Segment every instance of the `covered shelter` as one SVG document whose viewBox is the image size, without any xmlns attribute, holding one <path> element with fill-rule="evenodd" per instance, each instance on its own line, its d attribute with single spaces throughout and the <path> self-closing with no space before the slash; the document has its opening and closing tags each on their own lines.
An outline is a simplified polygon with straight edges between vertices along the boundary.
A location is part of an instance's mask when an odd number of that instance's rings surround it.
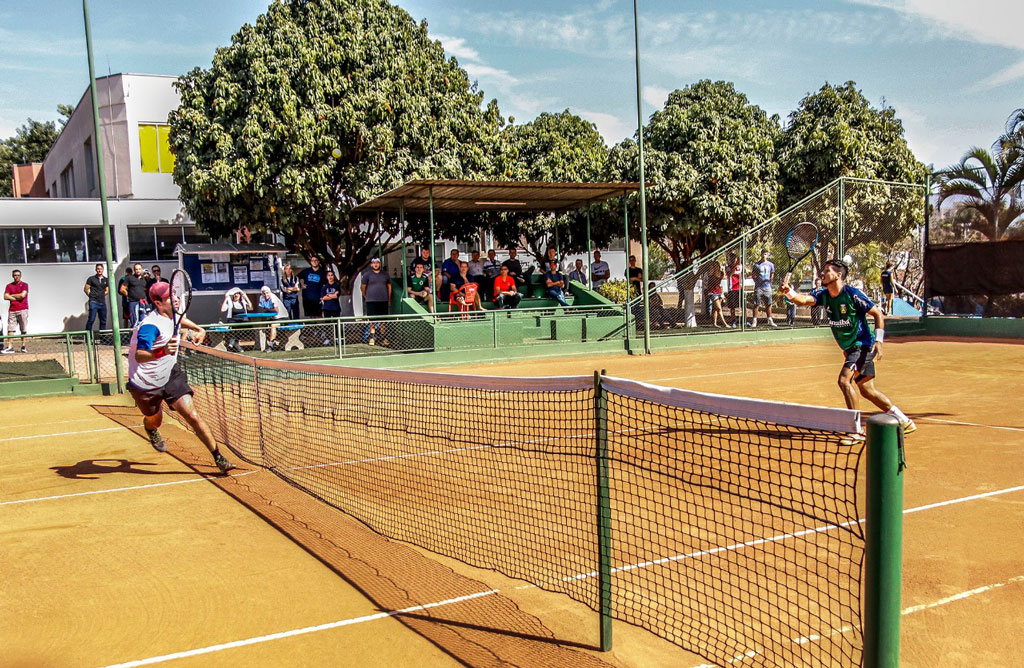
<svg viewBox="0 0 1024 668">
<path fill-rule="evenodd" d="M 414 179 L 355 207 L 354 211 L 368 213 L 397 212 L 402 230 L 403 295 L 407 286 L 405 214 L 409 212 L 428 215 L 430 223 L 431 277 L 436 273 L 434 220 L 435 213 L 458 214 L 497 212 L 547 213 L 558 214 L 639 191 L 640 182 L 579 182 L 486 181 L 447 179 Z M 587 245 L 588 267 L 592 264 L 589 216 L 587 222 Z M 628 209 L 623 206 L 625 240 L 629 240 Z M 628 337 L 630 309 L 625 307 L 626 329 Z M 432 294 L 436 297 L 436 286 L 432 286 Z"/>
</svg>

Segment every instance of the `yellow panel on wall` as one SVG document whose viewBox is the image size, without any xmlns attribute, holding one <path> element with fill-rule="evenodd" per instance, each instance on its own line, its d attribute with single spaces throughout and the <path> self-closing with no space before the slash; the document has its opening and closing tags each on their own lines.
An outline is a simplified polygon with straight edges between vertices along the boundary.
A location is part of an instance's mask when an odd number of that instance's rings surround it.
<svg viewBox="0 0 1024 668">
<path fill-rule="evenodd" d="M 160 172 L 169 173 L 173 172 L 175 161 L 175 156 L 171 151 L 169 145 L 169 135 L 170 129 L 169 125 L 158 125 L 159 133 L 159 146 Z"/>
<path fill-rule="evenodd" d="M 139 129 L 140 149 L 143 172 L 159 172 L 158 141 L 157 127 L 154 125 L 144 125 L 140 124 Z"/>
</svg>

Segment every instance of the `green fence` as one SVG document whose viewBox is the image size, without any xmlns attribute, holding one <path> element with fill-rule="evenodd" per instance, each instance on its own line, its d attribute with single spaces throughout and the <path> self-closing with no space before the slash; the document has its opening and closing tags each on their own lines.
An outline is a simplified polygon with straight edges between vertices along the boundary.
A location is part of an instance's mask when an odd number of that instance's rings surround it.
<svg viewBox="0 0 1024 668">
<path fill-rule="evenodd" d="M 71 378 L 83 383 L 95 382 L 96 371 L 91 354 L 93 346 L 89 332 L 78 332 L 0 336 L 0 382 Z"/>
</svg>

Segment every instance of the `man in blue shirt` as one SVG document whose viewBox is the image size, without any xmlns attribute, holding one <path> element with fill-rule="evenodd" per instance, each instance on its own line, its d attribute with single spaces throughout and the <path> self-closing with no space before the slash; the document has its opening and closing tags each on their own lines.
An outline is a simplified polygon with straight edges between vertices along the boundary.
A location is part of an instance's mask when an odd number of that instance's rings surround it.
<svg viewBox="0 0 1024 668">
<path fill-rule="evenodd" d="M 451 289 L 451 283 L 454 278 L 459 275 L 460 271 L 459 253 L 458 249 L 452 249 L 450 253 L 450 258 L 444 261 L 441 267 L 441 291 L 440 296 L 443 302 L 449 300 Z"/>
<path fill-rule="evenodd" d="M 562 306 L 569 306 L 564 296 L 565 282 L 563 274 L 559 271 L 558 260 L 552 260 L 548 263 L 549 267 L 544 275 L 546 287 L 546 295 L 556 300 Z"/>
<path fill-rule="evenodd" d="M 322 287 L 327 279 L 327 274 L 316 255 L 309 258 L 310 266 L 300 272 L 298 277 L 300 282 L 303 307 L 303 311 L 306 318 L 320 317 L 322 313 L 322 304 L 321 299 Z"/>
<path fill-rule="evenodd" d="M 760 261 L 754 264 L 751 272 L 755 285 L 755 292 L 752 304 L 752 316 L 751 327 L 757 327 L 758 308 L 763 308 L 770 327 L 777 327 L 772 317 L 771 307 L 772 303 L 772 281 L 774 274 L 775 266 L 768 258 L 769 250 L 761 250 Z"/>
</svg>

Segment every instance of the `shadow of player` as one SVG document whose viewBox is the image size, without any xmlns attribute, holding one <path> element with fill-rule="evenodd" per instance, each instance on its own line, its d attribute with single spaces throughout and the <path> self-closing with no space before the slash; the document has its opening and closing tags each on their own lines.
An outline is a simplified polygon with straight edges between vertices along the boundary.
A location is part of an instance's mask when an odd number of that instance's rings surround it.
<svg viewBox="0 0 1024 668">
<path fill-rule="evenodd" d="M 81 461 L 73 465 L 51 467 L 59 476 L 69 479 L 98 479 L 99 475 L 115 473 L 121 473 L 155 475 L 189 475 L 194 471 L 154 471 L 133 467 L 144 466 L 154 466 L 158 463 L 148 462 L 137 462 L 124 459 L 90 459 Z M 105 464 L 101 462 L 108 462 L 112 464 Z"/>
</svg>

